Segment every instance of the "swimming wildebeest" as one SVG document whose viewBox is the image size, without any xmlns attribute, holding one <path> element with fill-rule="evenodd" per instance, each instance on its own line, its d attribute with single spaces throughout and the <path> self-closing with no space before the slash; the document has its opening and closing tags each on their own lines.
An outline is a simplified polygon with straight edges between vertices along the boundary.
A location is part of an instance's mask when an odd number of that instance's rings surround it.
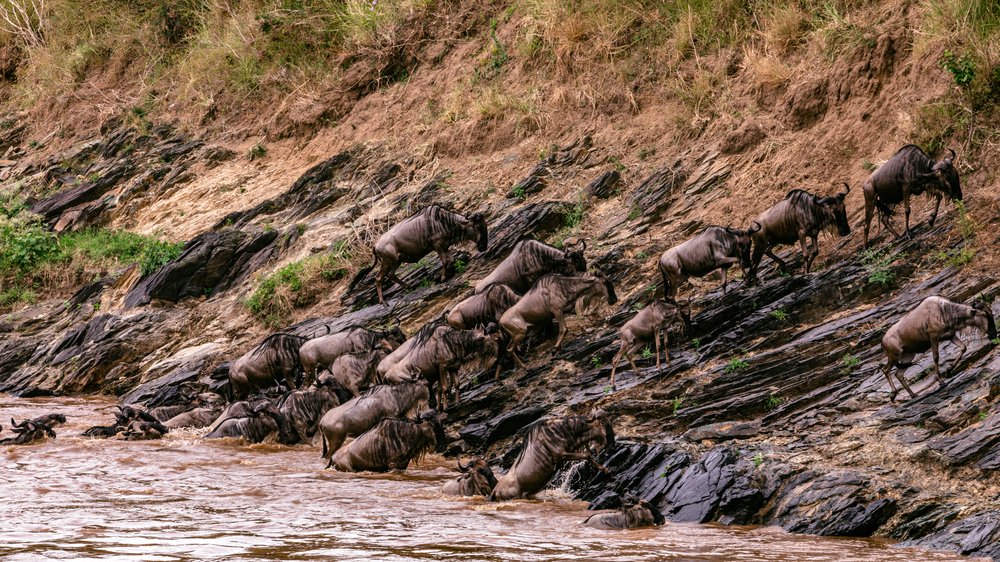
<svg viewBox="0 0 1000 562">
<path fill-rule="evenodd" d="M 748 283 L 756 282 L 756 275 L 762 256 L 766 254 L 778 264 L 782 271 L 787 270 L 787 264 L 774 253 L 772 248 L 778 245 L 799 243 L 804 261 L 804 270 L 808 275 L 814 260 L 819 253 L 818 238 L 821 231 L 835 232 L 842 237 L 851 234 L 844 202 L 850 190 L 849 185 L 845 183 L 845 191 L 835 196 L 821 197 L 800 189 L 791 190 L 785 198 L 757 217 L 755 221 L 763 227 L 752 234 L 753 249 Z"/>
<path fill-rule="evenodd" d="M 401 419 L 383 419 L 374 427 L 334 453 L 329 463 L 339 471 L 357 472 L 361 471 L 384 472 L 392 470 L 405 470 L 412 459 L 417 461 L 432 450 L 443 451 L 447 444 L 443 428 L 434 411 L 428 411 L 421 414 L 416 421 Z"/>
<path fill-rule="evenodd" d="M 594 514 L 584 520 L 583 525 L 594 528 L 607 530 L 637 528 L 664 524 L 665 518 L 655 506 L 643 499 L 629 498 L 621 503 L 619 510 Z"/>
<path fill-rule="evenodd" d="M 256 347 L 233 362 L 229 370 L 229 379 L 233 399 L 245 398 L 251 390 L 266 388 L 277 384 L 283 379 L 289 391 L 297 388 L 297 378 L 304 372 L 298 349 L 308 340 L 300 336 L 280 332 L 269 336 Z"/>
<path fill-rule="evenodd" d="M 270 400 L 263 398 L 259 398 L 249 401 L 241 401 L 230 404 L 216 422 L 210 426 L 209 431 L 204 437 L 209 439 L 230 437 L 235 438 L 242 438 L 251 443 L 260 443 L 272 436 L 276 436 L 277 442 L 283 444 L 294 444 L 298 442 L 298 435 L 293 431 L 285 418 Z"/>
<path fill-rule="evenodd" d="M 173 429 L 185 427 L 198 428 L 202 428 L 210 425 L 217 419 L 223 410 L 223 405 L 220 401 L 204 406 L 196 407 L 173 417 L 162 423 L 168 428 Z"/>
<path fill-rule="evenodd" d="M 159 439 L 169 431 L 167 427 L 159 422 L 155 422 L 135 420 L 128 424 L 122 433 L 122 440 L 146 440 Z"/>
<path fill-rule="evenodd" d="M 142 408 L 125 405 L 117 406 L 118 411 L 114 413 L 115 417 L 115 421 L 112 425 L 106 426 L 93 426 L 84 431 L 84 436 L 99 437 L 112 437 L 125 430 L 133 421 L 154 422 L 160 423 L 156 418 Z"/>
<path fill-rule="evenodd" d="M 571 415 L 542 419 L 529 426 L 523 438 L 522 450 L 508 472 L 500 478 L 490 497 L 491 500 L 505 500 L 530 497 L 543 489 L 554 475 L 562 462 L 573 460 L 588 460 L 604 473 L 608 470 L 597 462 L 589 447 L 592 443 L 607 452 L 614 447 L 614 433 L 610 421 L 602 410 L 589 415 Z"/>
<path fill-rule="evenodd" d="M 721 269 L 723 295 L 726 295 L 727 271 L 732 265 L 738 264 L 747 279 L 750 265 L 751 236 L 763 227 L 757 222 L 747 230 L 716 226 L 709 226 L 693 238 L 669 249 L 661 257 L 658 264 L 664 283 L 664 295 L 673 299 L 680 285 L 687 281 L 689 277 L 702 277 L 716 270 Z"/>
<path fill-rule="evenodd" d="M 373 387 L 361 395 L 334 408 L 325 414 L 320 421 L 319 429 L 323 437 L 323 445 L 322 458 L 329 460 L 335 451 L 340 448 L 346 438 L 358 436 L 369 430 L 384 418 L 405 417 L 426 406 L 429 398 L 429 390 L 421 381 L 396 385 L 381 385 Z"/>
<path fill-rule="evenodd" d="M 398 278 L 395 272 L 401 263 L 415 263 L 432 251 L 438 254 L 442 265 L 440 281 L 445 281 L 453 262 L 453 257 L 450 249 L 452 245 L 466 241 L 475 241 L 479 252 L 487 251 L 487 224 L 483 213 L 476 213 L 467 217 L 447 210 L 437 205 L 430 205 L 394 226 L 380 237 L 373 248 L 374 263 L 358 272 L 349 287 L 348 292 L 353 291 L 356 285 L 372 270 L 378 266 L 375 283 L 380 303 L 384 304 L 383 291 L 383 281 L 387 278 L 409 291 L 409 286 Z"/>
<path fill-rule="evenodd" d="M 277 407 L 291 429 L 296 435 L 299 443 L 308 443 L 316 432 L 320 421 L 325 414 L 342 403 L 353 399 L 353 394 L 342 386 L 334 377 L 320 378 L 313 384 L 307 387 L 291 391 L 280 400 Z"/>
<path fill-rule="evenodd" d="M 380 331 L 357 326 L 351 326 L 339 332 L 311 339 L 302 344 L 299 350 L 299 355 L 306 377 L 306 382 L 312 382 L 317 371 L 331 366 L 338 357 L 349 354 L 367 353 L 381 347 L 388 353 L 395 349 L 406 340 L 406 336 L 398 326 L 388 330 Z"/>
<path fill-rule="evenodd" d="M 376 369 L 378 365 L 387 355 L 383 348 L 378 349 L 358 354 L 347 354 L 339 356 L 332 364 L 321 373 L 320 379 L 331 378 L 349 391 L 355 397 L 368 388 L 382 382 L 376 374 Z"/>
<path fill-rule="evenodd" d="M 976 329 L 985 333 L 991 341 L 998 337 L 995 320 L 989 305 L 977 299 L 972 305 L 960 304 L 938 296 L 932 296 L 926 298 L 914 309 L 889 328 L 882 340 L 882 346 L 887 358 L 887 363 L 883 371 L 889 382 L 892 393 L 890 398 L 894 401 L 897 391 L 890 375 L 892 368 L 897 367 L 895 375 L 912 399 L 915 395 L 905 381 L 903 371 L 912 365 L 915 354 L 931 350 L 933 355 L 934 373 L 940 385 L 944 384 L 939 372 L 939 342 L 949 339 L 960 349 L 955 361 L 956 367 L 967 346 L 959 337 L 959 332 L 966 329 Z"/>
<path fill-rule="evenodd" d="M 623 355 L 628 360 L 634 372 L 638 369 L 631 355 L 643 348 L 651 341 L 655 342 L 656 368 L 660 369 L 660 337 L 663 336 L 663 354 L 666 365 L 670 364 L 667 328 L 673 321 L 681 324 L 682 328 L 688 324 L 689 309 L 688 305 L 682 305 L 666 300 L 655 300 L 642 309 L 620 329 L 621 347 L 612 360 L 612 370 L 610 380 L 611 387 L 615 389 L 615 375 L 618 363 Z"/>
<path fill-rule="evenodd" d="M 56 413 L 52 413 L 32 418 L 32 422 L 45 425 L 50 428 L 54 428 L 66 423 L 67 419 L 64 414 Z"/>
<path fill-rule="evenodd" d="M 935 207 L 928 223 L 933 226 L 937 216 L 942 198 L 946 196 L 955 201 L 962 201 L 962 195 L 959 176 L 954 166 L 955 152 L 949 149 L 951 156 L 935 162 L 916 145 L 909 144 L 902 147 L 886 162 L 871 174 L 863 186 L 865 201 L 865 247 L 869 247 L 869 231 L 873 213 L 878 212 L 880 222 L 898 239 L 899 235 L 888 222 L 895 205 L 903 203 L 905 211 L 905 225 L 904 236 L 909 237 L 910 197 L 926 193 L 935 197 Z"/>
<path fill-rule="evenodd" d="M 475 496 L 479 495 L 488 497 L 498 482 L 488 463 L 481 459 L 475 459 L 464 467 L 459 459 L 458 466 L 461 475 L 456 478 L 445 483 L 441 492 L 448 495 L 465 496 Z"/>
<path fill-rule="evenodd" d="M 422 341 L 418 339 L 408 354 L 387 372 L 384 379 L 387 383 L 394 384 L 424 378 L 433 395 L 435 383 L 437 387 L 435 406 L 443 410 L 448 408 L 448 389 L 454 386 L 456 403 L 460 403 L 460 392 L 458 386 L 458 373 L 461 368 L 469 365 L 482 364 L 489 365 L 497 359 L 497 347 L 495 333 L 484 328 L 478 328 L 471 330 L 457 330 L 446 326 L 444 330 L 434 330 Z M 491 330 L 496 330 L 495 325 L 491 325 Z"/>
<path fill-rule="evenodd" d="M 476 284 L 475 293 L 481 293 L 493 284 L 506 285 L 519 294 L 526 292 L 537 279 L 547 274 L 560 274 L 568 276 L 585 273 L 587 269 L 584 253 L 586 249 L 585 241 L 580 242 L 579 249 L 575 246 L 559 249 L 532 239 L 526 239 L 518 242 L 507 257 L 486 277 Z"/>
<path fill-rule="evenodd" d="M 0 439 L 0 446 L 13 445 L 25 445 L 45 438 L 46 437 L 56 438 L 56 434 L 48 424 L 33 420 L 24 420 L 18 423 L 11 417 L 12 431 L 17 435 L 8 438 Z"/>
<path fill-rule="evenodd" d="M 555 349 L 560 349 L 568 329 L 565 319 L 567 313 L 575 312 L 581 314 L 596 307 L 601 301 L 605 301 L 610 305 L 616 304 L 617 300 L 613 285 L 603 273 L 597 271 L 594 275 L 574 277 L 570 277 L 554 274 L 540 277 L 528 292 L 501 316 L 500 325 L 511 338 L 506 352 L 512 355 L 519 366 L 524 367 L 524 362 L 516 355 L 516 348 L 525 337 L 530 327 L 555 320 L 559 330 Z"/>
</svg>

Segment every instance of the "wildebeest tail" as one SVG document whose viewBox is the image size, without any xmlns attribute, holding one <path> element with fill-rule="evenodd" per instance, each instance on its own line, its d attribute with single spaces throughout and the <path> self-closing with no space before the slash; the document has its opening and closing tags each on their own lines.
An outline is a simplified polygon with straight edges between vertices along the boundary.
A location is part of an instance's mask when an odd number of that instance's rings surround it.
<svg viewBox="0 0 1000 562">
<path fill-rule="evenodd" d="M 663 268 L 664 267 L 659 267 L 663 281 L 663 286 L 664 284 L 663 291 L 664 297 L 668 297 L 670 293 L 669 294 L 670 288 L 670 282 L 669 277 L 667 273 Z"/>
<path fill-rule="evenodd" d="M 373 263 L 369 266 L 362 269 L 358 272 L 352 280 L 348 288 L 348 292 L 353 291 L 358 283 L 369 273 L 375 268 L 378 263 L 378 257 L 373 248 Z"/>
</svg>

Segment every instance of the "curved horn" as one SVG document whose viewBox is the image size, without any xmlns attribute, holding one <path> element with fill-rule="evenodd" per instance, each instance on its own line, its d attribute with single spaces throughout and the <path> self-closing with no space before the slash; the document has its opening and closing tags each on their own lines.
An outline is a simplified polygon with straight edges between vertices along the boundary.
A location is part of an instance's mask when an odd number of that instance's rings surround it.
<svg viewBox="0 0 1000 562">
<path fill-rule="evenodd" d="M 742 233 L 740 230 L 732 228 L 730 224 L 725 227 L 726 232 L 733 235 L 739 235 Z"/>
<path fill-rule="evenodd" d="M 847 182 L 843 182 L 844 187 L 845 185 L 845 190 L 844 195 L 846 196 L 850 191 L 850 186 Z"/>
<path fill-rule="evenodd" d="M 953 163 L 957 156 L 954 150 L 949 148 L 950 149 L 948 149 L 951 154 L 951 158 L 950 159 L 952 163 Z"/>
<path fill-rule="evenodd" d="M 752 227 L 747 230 L 747 233 L 750 234 L 760 231 L 762 229 L 762 225 L 757 221 L 753 221 L 753 224 L 756 225 L 756 228 Z"/>
</svg>

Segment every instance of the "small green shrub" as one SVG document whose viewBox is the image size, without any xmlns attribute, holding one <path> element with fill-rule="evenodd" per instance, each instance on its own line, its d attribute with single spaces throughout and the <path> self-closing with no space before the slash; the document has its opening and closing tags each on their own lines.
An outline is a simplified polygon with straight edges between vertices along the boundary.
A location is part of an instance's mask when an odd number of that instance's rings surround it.
<svg viewBox="0 0 1000 562">
<path fill-rule="evenodd" d="M 700 338 L 696 337 L 691 339 L 691 343 L 693 348 L 696 350 L 700 347 L 701 343 L 701 342 Z"/>
<path fill-rule="evenodd" d="M 764 457 L 762 452 L 758 452 L 753 456 L 752 460 L 756 468 L 758 468 L 762 465 L 764 461 Z"/>
<path fill-rule="evenodd" d="M 768 410 L 773 410 L 783 404 L 786 400 L 785 398 L 771 395 L 768 399 L 765 405 Z"/>
<path fill-rule="evenodd" d="M 37 300 L 37 296 L 32 290 L 21 287 L 15 286 L 0 292 L 0 308 L 8 308 L 21 303 L 34 304 Z"/>
<path fill-rule="evenodd" d="M 671 403 L 672 411 L 672 415 L 676 416 L 678 411 L 681 407 L 684 401 L 683 397 L 678 397 L 673 399 Z"/>
<path fill-rule="evenodd" d="M 976 64 L 973 59 L 967 54 L 959 56 L 950 50 L 946 50 L 943 55 L 940 61 L 942 68 L 951 73 L 956 84 L 962 87 L 966 87 L 974 81 L 975 77 Z"/>
<path fill-rule="evenodd" d="M 456 273 L 460 274 L 464 272 L 467 268 L 467 264 L 462 260 L 455 260 L 452 265 L 453 265 L 453 269 Z"/>
<path fill-rule="evenodd" d="M 590 364 L 592 368 L 600 368 L 603 363 L 603 361 L 601 357 L 595 355 L 590 358 Z"/>
<path fill-rule="evenodd" d="M 839 374 L 843 375 L 850 374 L 857 366 L 861 364 L 861 360 L 857 357 L 849 354 L 845 354 L 842 358 L 842 367 Z"/>
<path fill-rule="evenodd" d="M 777 309 L 770 312 L 770 316 L 776 320 L 780 322 L 785 322 L 788 318 L 788 314 L 782 309 Z"/>
<path fill-rule="evenodd" d="M 183 243 L 173 243 L 157 240 L 153 240 L 145 244 L 140 255 L 139 260 L 140 269 L 143 275 L 147 275 L 156 271 L 171 261 L 179 257 L 182 252 L 184 245 Z"/>
<path fill-rule="evenodd" d="M 653 356 L 653 352 L 648 346 L 642 349 L 641 356 L 644 360 L 645 359 L 651 358 Z"/>
<path fill-rule="evenodd" d="M 513 189 L 512 193 L 515 198 L 523 200 L 526 196 L 525 187 L 520 184 Z"/>
<path fill-rule="evenodd" d="M 978 415 L 978 420 L 980 421 L 985 421 L 989 414 L 988 410 L 983 410 L 985 411 L 981 411 Z"/>
<path fill-rule="evenodd" d="M 874 172 L 877 168 L 877 166 L 872 162 L 868 159 L 867 158 L 863 160 L 862 165 L 863 169 L 864 169 L 869 172 Z"/>
<path fill-rule="evenodd" d="M 976 252 L 970 248 L 955 248 L 957 249 L 943 250 L 936 253 L 935 257 L 938 261 L 942 262 L 951 267 L 960 268 L 972 262 Z"/>
<path fill-rule="evenodd" d="M 978 227 L 977 223 L 972 218 L 966 209 L 964 202 L 960 201 L 955 201 L 954 203 L 958 213 L 958 224 L 962 238 L 966 240 L 975 237 Z"/>
<path fill-rule="evenodd" d="M 583 201 L 579 201 L 568 211 L 564 217 L 564 224 L 567 228 L 574 229 L 578 228 L 582 222 L 584 218 L 586 210 L 586 206 Z"/>
<path fill-rule="evenodd" d="M 894 257 L 884 250 L 867 249 L 861 253 L 861 261 L 863 265 L 869 273 L 868 279 L 869 283 L 876 283 L 885 286 L 891 285 L 895 279 L 895 274 L 890 268 Z"/>
<path fill-rule="evenodd" d="M 746 361 L 741 358 L 732 358 L 726 366 L 724 370 L 727 373 L 733 373 L 738 372 L 744 370 L 750 366 Z"/>
</svg>

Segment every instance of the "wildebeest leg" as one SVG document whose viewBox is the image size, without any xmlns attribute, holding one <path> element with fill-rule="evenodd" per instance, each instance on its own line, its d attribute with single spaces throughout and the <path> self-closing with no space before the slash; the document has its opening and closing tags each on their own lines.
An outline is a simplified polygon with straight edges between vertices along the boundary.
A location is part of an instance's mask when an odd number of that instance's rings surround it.
<svg viewBox="0 0 1000 562">
<path fill-rule="evenodd" d="M 561 346 L 568 329 L 562 310 L 556 310 L 554 313 L 554 320 L 557 324 L 558 328 L 558 335 L 555 347 L 556 350 L 561 350 Z"/>
<path fill-rule="evenodd" d="M 623 339 L 621 346 L 619 350 L 615 355 L 612 360 L 612 371 L 610 377 L 610 384 L 612 389 L 616 388 L 615 387 L 615 377 L 617 366 L 622 357 L 625 353 L 628 345 Z"/>
<path fill-rule="evenodd" d="M 960 361 L 967 349 L 966 345 L 959 337 L 957 333 L 951 338 L 951 342 L 959 348 L 959 351 L 954 363 L 953 369 L 957 368 Z"/>
<path fill-rule="evenodd" d="M 786 272 L 788 269 L 787 263 L 775 254 L 772 248 L 770 248 L 765 251 L 765 254 L 777 263 L 781 272 Z"/>
<path fill-rule="evenodd" d="M 656 358 L 656 366 L 658 372 L 661 367 L 660 352 L 660 343 L 661 329 L 654 330 L 654 338 Z M 669 363 L 669 356 L 667 360 Z"/>
<path fill-rule="evenodd" d="M 757 275 L 760 262 L 764 254 L 769 251 L 769 249 L 760 244 L 754 243 L 751 258 L 751 266 L 746 283 L 749 287 L 757 282 Z"/>
<path fill-rule="evenodd" d="M 906 195 L 903 200 L 905 212 L 905 228 L 903 236 L 907 239 L 911 238 L 911 234 L 909 226 L 909 221 L 911 212 L 910 203 L 910 198 Z"/>
<path fill-rule="evenodd" d="M 440 282 L 446 281 L 448 273 L 452 266 L 453 258 L 449 249 L 445 248 L 443 249 L 438 249 L 437 252 L 442 265 L 441 267 Z"/>
<path fill-rule="evenodd" d="M 943 381 L 940 375 L 939 364 L 939 339 L 932 337 L 931 340 L 931 348 L 933 360 L 934 373 L 937 380 L 939 384 L 943 386 Z"/>
<path fill-rule="evenodd" d="M 722 286 L 723 295 L 725 296 L 727 291 L 727 277 L 728 267 L 723 267 L 720 271 Z"/>
<path fill-rule="evenodd" d="M 869 234 L 871 221 L 875 210 L 874 200 L 874 196 L 870 197 L 867 191 L 865 193 L 865 217 L 864 240 L 864 248 L 869 248 Z M 865 187 L 867 188 L 867 183 Z"/>
<path fill-rule="evenodd" d="M 930 217 L 929 226 L 933 227 L 937 216 L 942 198 L 942 194 L 937 194 L 936 197 L 935 208 Z"/>
<path fill-rule="evenodd" d="M 804 272 L 809 274 L 809 267 L 811 262 L 810 257 L 811 253 L 808 242 L 807 238 L 804 233 L 800 232 L 798 238 L 799 238 L 800 248 L 804 264 Z"/>
<path fill-rule="evenodd" d="M 597 462 L 589 451 L 585 451 L 581 452 L 568 452 L 561 455 L 561 461 L 578 460 L 586 460 L 593 464 L 598 470 L 606 474 L 610 472 L 606 467 Z"/>
<path fill-rule="evenodd" d="M 811 237 L 811 241 L 810 252 L 808 260 L 806 264 L 806 273 L 810 273 L 812 265 L 819 252 L 818 243 L 818 236 L 813 236 L 815 237 Z"/>
</svg>

